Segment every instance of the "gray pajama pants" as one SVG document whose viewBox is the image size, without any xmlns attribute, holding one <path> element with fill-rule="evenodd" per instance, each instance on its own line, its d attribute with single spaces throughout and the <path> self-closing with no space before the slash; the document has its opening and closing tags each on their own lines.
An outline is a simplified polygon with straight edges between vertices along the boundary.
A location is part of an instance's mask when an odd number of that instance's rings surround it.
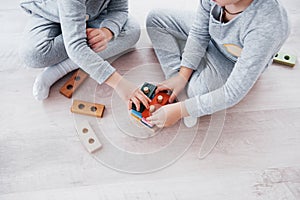
<svg viewBox="0 0 300 200">
<path fill-rule="evenodd" d="M 69 66 L 71 62 L 73 66 L 74 64 L 74 69 L 78 68 L 68 57 L 63 40 L 63 37 L 61 33 L 61 28 L 59 23 L 55 23 L 37 15 L 32 15 L 26 28 L 24 40 L 20 48 L 20 55 L 26 65 L 27 66 L 33 68 L 43 68 L 58 64 L 65 61 Z M 126 23 L 123 27 L 118 37 L 110 41 L 106 49 L 98 53 L 101 58 L 106 59 L 119 54 L 127 50 L 133 46 L 139 40 L 140 34 L 140 27 L 137 21 L 129 17 Z M 101 19 L 87 22 L 87 28 L 98 28 L 101 22 Z"/>
<path fill-rule="evenodd" d="M 195 13 L 181 11 L 159 10 L 154 10 L 149 13 L 147 19 L 147 31 L 153 45 L 154 49 L 166 78 L 167 79 L 171 77 L 177 73 L 181 66 L 181 57 L 192 25 L 195 18 Z M 202 95 L 219 88 L 225 83 L 233 68 L 223 68 L 222 65 L 213 65 L 210 61 L 210 57 L 208 53 L 201 61 L 197 69 L 193 73 L 187 86 L 187 93 L 190 98 L 198 95 Z M 215 54 L 220 54 L 220 52 L 208 52 Z M 222 58 L 221 54 L 216 56 Z"/>
</svg>

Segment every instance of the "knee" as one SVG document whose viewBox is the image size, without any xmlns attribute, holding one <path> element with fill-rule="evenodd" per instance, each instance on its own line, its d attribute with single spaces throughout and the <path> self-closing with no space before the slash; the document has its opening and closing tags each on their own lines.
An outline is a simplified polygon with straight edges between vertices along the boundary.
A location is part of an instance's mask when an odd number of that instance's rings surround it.
<svg viewBox="0 0 300 200">
<path fill-rule="evenodd" d="M 166 28 L 165 24 L 164 20 L 165 21 L 164 11 L 160 9 L 156 9 L 151 11 L 150 11 L 147 16 L 146 21 L 146 29 L 148 34 L 151 39 L 152 40 L 157 38 L 157 34 L 160 34 L 161 31 L 158 30 Z"/>
<path fill-rule="evenodd" d="M 133 46 L 137 43 L 139 39 L 141 34 L 141 30 L 139 22 L 135 19 L 131 17 L 129 17 L 123 29 L 124 31 L 124 35 L 127 39 L 125 40 L 127 41 L 129 46 Z"/>
<path fill-rule="evenodd" d="M 152 28 L 162 28 L 164 27 L 163 23 L 165 16 L 165 11 L 161 9 L 154 9 L 156 10 L 151 10 L 148 14 L 146 20 L 146 25 L 147 29 Z"/>
<path fill-rule="evenodd" d="M 43 55 L 46 53 L 43 53 L 43 49 L 39 48 L 37 44 L 36 46 L 33 42 L 27 41 L 22 44 L 19 49 L 19 56 L 21 60 L 25 65 L 26 67 L 33 68 L 43 68 L 48 66 L 45 60 Z"/>
</svg>

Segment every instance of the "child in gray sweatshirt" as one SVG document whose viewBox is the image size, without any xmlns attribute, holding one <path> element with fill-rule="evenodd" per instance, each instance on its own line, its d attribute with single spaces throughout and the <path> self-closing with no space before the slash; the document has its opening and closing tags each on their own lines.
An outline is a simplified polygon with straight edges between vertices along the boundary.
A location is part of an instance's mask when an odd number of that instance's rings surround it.
<svg viewBox="0 0 300 200">
<path fill-rule="evenodd" d="M 234 106 L 243 99 L 253 86 L 263 72 L 272 62 L 274 56 L 279 50 L 288 36 L 289 28 L 287 13 L 278 0 L 199 0 L 199 6 L 196 14 L 179 11 L 157 10 L 150 12 L 147 19 L 147 30 L 167 80 L 158 85 L 158 91 L 169 89 L 173 91 L 170 102 L 174 100 L 186 86 L 189 99 L 182 102 L 167 105 L 156 111 L 148 120 L 159 126 L 170 126 L 183 117 L 191 116 L 195 118 L 210 114 Z"/>
<path fill-rule="evenodd" d="M 20 6 L 30 14 L 29 21 L 23 43 L 20 49 L 20 54 L 27 66 L 34 68 L 46 68 L 36 79 L 33 88 L 33 93 L 36 99 L 42 100 L 48 97 L 49 89 L 54 82 L 69 72 L 80 67 L 85 71 L 100 84 L 105 83 L 113 87 L 120 96 L 126 101 L 131 101 L 136 104 L 138 109 L 140 101 L 148 107 L 149 99 L 134 85 L 120 76 L 110 64 L 105 59 L 116 55 L 129 49 L 138 41 L 140 34 L 140 28 L 138 23 L 133 19 L 128 16 L 128 0 L 78 0 L 74 1 L 66 0 L 22 0 Z"/>
</svg>

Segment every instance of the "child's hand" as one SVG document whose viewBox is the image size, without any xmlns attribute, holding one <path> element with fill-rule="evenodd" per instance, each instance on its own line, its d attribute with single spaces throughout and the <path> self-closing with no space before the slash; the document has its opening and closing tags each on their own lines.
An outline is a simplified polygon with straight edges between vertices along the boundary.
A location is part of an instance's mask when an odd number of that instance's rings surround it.
<svg viewBox="0 0 300 200">
<path fill-rule="evenodd" d="M 177 75 L 169 79 L 164 81 L 161 83 L 157 85 L 156 93 L 161 92 L 159 91 L 170 90 L 172 91 L 172 93 L 169 99 L 169 103 L 172 103 L 184 88 L 187 82 L 188 82 L 179 72 Z"/>
<path fill-rule="evenodd" d="M 155 125 L 161 128 L 164 127 L 168 127 L 175 124 L 175 123 L 183 117 L 189 116 L 188 115 L 184 103 L 178 102 L 179 103 L 170 104 L 163 106 L 156 111 L 149 117 L 146 120 Z"/>
<path fill-rule="evenodd" d="M 105 28 L 87 28 L 86 31 L 87 36 L 88 44 L 93 51 L 98 52 L 105 50 L 107 47 L 108 42 L 112 39 L 113 35 L 113 34 L 109 29 Z"/>
<path fill-rule="evenodd" d="M 132 103 L 134 103 L 138 112 L 140 109 L 140 101 L 148 110 L 149 108 L 149 104 L 151 101 L 139 88 L 139 87 L 135 85 L 131 82 L 123 78 L 122 78 L 118 84 L 115 89 L 118 94 L 123 100 L 128 102 L 128 109 L 131 109 L 132 107 Z"/>
</svg>

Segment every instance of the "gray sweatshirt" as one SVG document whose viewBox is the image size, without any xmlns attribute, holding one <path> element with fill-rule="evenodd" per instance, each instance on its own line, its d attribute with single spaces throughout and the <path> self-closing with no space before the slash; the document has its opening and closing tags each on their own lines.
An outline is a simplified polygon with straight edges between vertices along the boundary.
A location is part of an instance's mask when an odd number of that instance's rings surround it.
<svg viewBox="0 0 300 200">
<path fill-rule="evenodd" d="M 203 95 L 196 96 L 185 101 L 186 108 L 191 116 L 198 117 L 210 114 L 227 108 L 233 106 L 243 99 L 258 79 L 265 68 L 271 64 L 274 56 L 278 51 L 288 36 L 289 32 L 289 26 L 287 14 L 285 10 L 277 0 L 254 0 L 246 10 L 227 23 L 220 22 L 220 18 L 221 8 L 211 0 L 200 0 L 200 4 L 198 8 L 197 15 L 189 35 L 186 46 L 184 51 L 181 65 L 196 70 L 201 60 L 205 55 L 212 65 L 225 67 L 234 67 L 225 84 L 220 88 Z M 239 58 L 234 56 L 227 51 L 223 44 L 233 44 L 243 49 Z"/>
<path fill-rule="evenodd" d="M 99 28 L 105 27 L 111 30 L 114 34 L 114 38 L 118 36 L 128 17 L 128 0 L 21 0 L 21 7 L 30 13 L 36 14 L 49 20 L 61 24 L 62 33 L 66 50 L 70 59 L 89 74 L 94 79 L 101 84 L 116 70 L 106 61 L 105 61 L 99 56 L 87 45 L 86 32 L 86 20 L 93 20 L 97 18 L 102 18 L 103 20 Z"/>
</svg>

